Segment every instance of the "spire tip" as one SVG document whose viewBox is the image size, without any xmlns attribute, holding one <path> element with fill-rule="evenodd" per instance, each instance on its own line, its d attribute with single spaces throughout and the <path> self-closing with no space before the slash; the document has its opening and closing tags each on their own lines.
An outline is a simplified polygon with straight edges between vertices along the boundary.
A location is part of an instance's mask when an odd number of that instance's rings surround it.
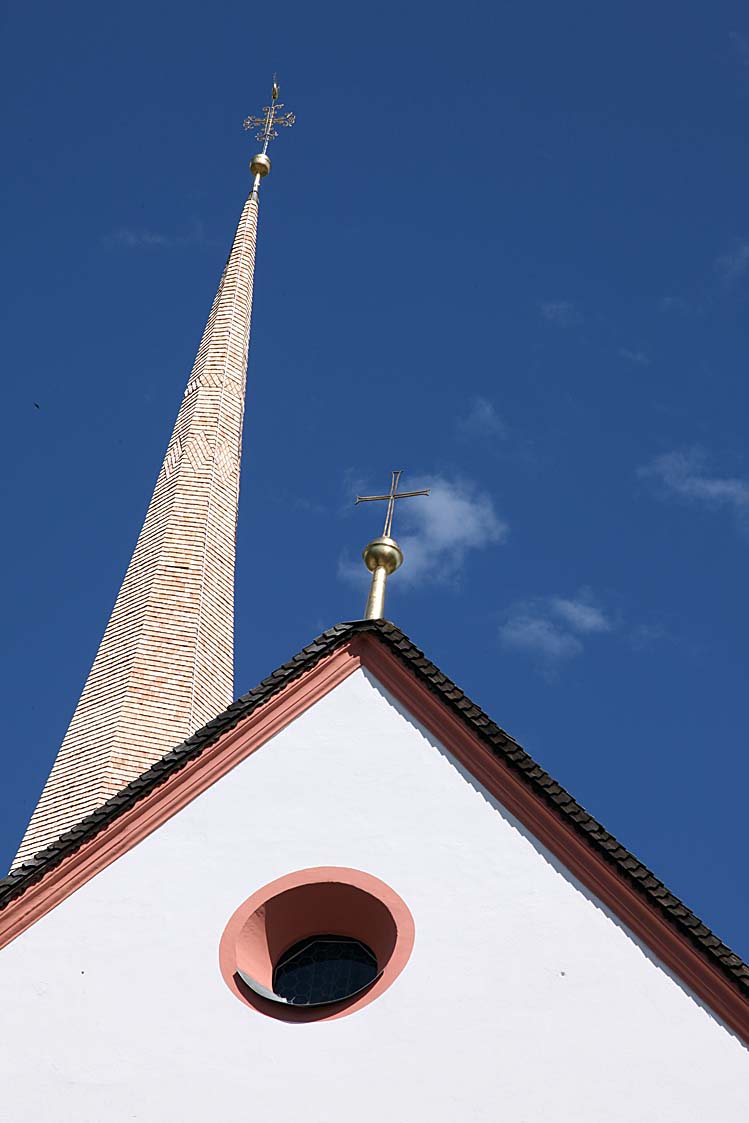
<svg viewBox="0 0 749 1123">
<path fill-rule="evenodd" d="M 271 162 L 267 154 L 269 143 L 278 136 L 277 126 L 290 127 L 294 124 L 295 116 L 292 112 L 280 113 L 283 108 L 283 104 L 278 102 L 280 88 L 275 73 L 273 78 L 271 104 L 263 107 L 263 116 L 248 116 L 244 121 L 245 130 L 257 128 L 257 139 L 262 142 L 262 151 L 251 159 L 250 169 L 255 178 L 253 191 L 257 192 L 261 178 L 267 175 L 271 169 Z"/>
</svg>

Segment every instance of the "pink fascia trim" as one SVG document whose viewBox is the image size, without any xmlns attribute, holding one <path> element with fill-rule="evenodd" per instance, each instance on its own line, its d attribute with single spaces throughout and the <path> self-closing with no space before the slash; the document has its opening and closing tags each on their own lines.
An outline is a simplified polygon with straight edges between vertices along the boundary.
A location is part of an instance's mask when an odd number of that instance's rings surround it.
<svg viewBox="0 0 749 1123">
<path fill-rule="evenodd" d="M 334 867 L 316 867 L 288 874 L 261 888 L 240 905 L 229 920 L 219 945 L 219 967 L 227 987 L 241 1002 L 264 1014 L 288 1022 L 329 1021 L 353 1013 L 372 1002 L 391 986 L 406 965 L 414 945 L 415 927 L 412 915 L 402 898 L 388 885 L 372 875 L 355 869 Z M 362 940 L 375 954 L 381 973 L 369 988 L 350 999 L 323 1007 L 304 1008 L 280 1004 L 264 998 L 247 987 L 237 973 L 240 969 L 271 990 L 273 968 L 279 957 L 297 941 L 322 932 L 330 932 Z"/>
</svg>

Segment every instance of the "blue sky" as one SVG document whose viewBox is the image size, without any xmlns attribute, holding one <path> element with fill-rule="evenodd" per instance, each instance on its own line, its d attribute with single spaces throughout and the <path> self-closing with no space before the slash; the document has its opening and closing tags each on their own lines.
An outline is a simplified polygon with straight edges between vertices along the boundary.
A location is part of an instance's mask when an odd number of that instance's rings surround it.
<svg viewBox="0 0 749 1123">
<path fill-rule="evenodd" d="M 360 616 L 366 589 L 357 553 L 380 526 L 380 511 L 352 505 L 357 489 L 383 490 L 393 467 L 404 468 L 403 486 L 434 485 L 432 498 L 401 503 L 394 526 L 408 559 L 389 587 L 388 615 L 739 952 L 749 956 L 749 910 L 745 889 L 747 750 L 746 718 L 749 483 L 747 383 L 749 19 L 744 5 L 492 3 L 351 5 L 142 4 L 15 5 L 4 13 L 4 403 L 4 782 L 0 791 L 0 860 L 9 863 L 67 726 L 132 550 L 249 182 L 247 160 L 256 146 L 240 125 L 264 104 L 274 69 L 298 124 L 274 143 L 272 175 L 263 187 L 238 539 L 236 693 L 244 692 L 331 623 Z"/>
</svg>

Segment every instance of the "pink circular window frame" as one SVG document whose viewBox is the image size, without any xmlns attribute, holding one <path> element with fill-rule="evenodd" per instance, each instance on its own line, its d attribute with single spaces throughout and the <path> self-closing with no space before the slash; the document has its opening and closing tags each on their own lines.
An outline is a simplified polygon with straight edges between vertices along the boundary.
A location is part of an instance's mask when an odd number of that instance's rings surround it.
<svg viewBox="0 0 749 1123">
<path fill-rule="evenodd" d="M 408 962 L 414 943 L 415 927 L 410 911 L 400 896 L 381 880 L 358 870 L 334 867 L 319 867 L 295 872 L 275 880 L 253 894 L 234 912 L 222 935 L 219 948 L 219 963 L 222 976 L 229 989 L 241 1002 L 266 1015 L 289 1022 L 326 1021 L 348 1015 L 374 1001 L 393 983 Z M 271 990 L 273 968 L 279 957 L 296 942 L 322 932 L 339 934 L 362 940 L 375 952 L 381 973 L 367 990 L 342 1002 L 318 1007 L 294 1007 L 262 997 L 245 984 L 237 972 L 241 970 Z"/>
</svg>

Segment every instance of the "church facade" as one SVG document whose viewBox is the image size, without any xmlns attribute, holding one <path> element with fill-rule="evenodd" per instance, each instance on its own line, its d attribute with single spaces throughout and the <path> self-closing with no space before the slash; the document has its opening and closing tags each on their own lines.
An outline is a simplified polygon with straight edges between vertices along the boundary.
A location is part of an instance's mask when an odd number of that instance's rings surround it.
<svg viewBox="0 0 749 1123">
<path fill-rule="evenodd" d="M 269 171 L 268 142 L 283 119 L 276 86 L 259 124 L 264 149 L 251 165 L 255 177 L 136 550 L 78 708 L 13 868 L 0 885 L 0 1003 L 4 1012 L 3 1082 L 6 1117 L 14 1123 L 82 1123 L 250 1118 L 328 1123 L 423 1120 L 606 1123 L 745 1123 L 749 1109 L 749 968 L 382 614 L 385 582 L 401 554 L 389 531 L 366 549 L 374 583 L 364 619 L 334 626 L 248 693 L 232 702 L 233 543 L 260 179 Z"/>
</svg>

